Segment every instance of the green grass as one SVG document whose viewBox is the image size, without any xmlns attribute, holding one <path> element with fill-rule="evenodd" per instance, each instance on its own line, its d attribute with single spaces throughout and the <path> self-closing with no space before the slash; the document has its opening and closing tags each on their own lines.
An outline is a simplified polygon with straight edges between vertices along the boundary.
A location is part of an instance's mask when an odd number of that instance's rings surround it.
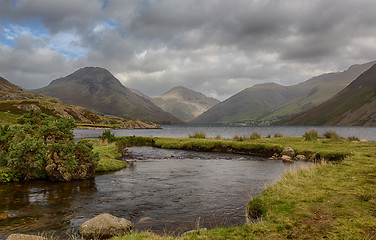
<svg viewBox="0 0 376 240">
<path fill-rule="evenodd" d="M 109 144 L 96 139 L 93 139 L 89 141 L 91 141 L 94 143 L 94 147 L 93 151 L 99 153 L 100 160 L 96 168 L 96 172 L 102 172 L 119 170 L 126 167 L 127 165 L 128 164 L 124 161 L 120 160 L 117 159 L 121 157 L 121 153 L 118 152 L 118 147 L 117 149 L 116 143 L 113 143 Z"/>
<path fill-rule="evenodd" d="M 326 156 L 340 154 L 349 155 L 344 160 L 334 163 L 326 162 L 290 172 L 284 175 L 280 181 L 272 185 L 266 187 L 262 195 L 250 200 L 248 209 L 256 210 L 260 213 L 253 216 L 260 217 L 258 221 L 238 227 L 224 228 L 217 228 L 192 234 L 172 239 L 322 239 L 376 239 L 376 143 L 350 142 L 346 140 L 336 141 L 329 139 L 319 139 L 315 142 L 309 142 L 301 138 L 282 137 L 284 138 L 263 138 L 256 140 L 248 140 L 244 142 L 235 142 L 220 140 L 154 138 L 155 144 L 165 148 L 186 148 L 190 146 L 191 150 L 199 147 L 210 149 L 213 144 L 225 146 L 249 148 L 256 145 L 263 145 L 265 149 L 273 147 L 291 147 L 298 153 L 308 152 Z M 171 236 L 159 236 L 148 233 L 135 233 L 115 240 L 130 239 L 171 239 Z"/>
</svg>

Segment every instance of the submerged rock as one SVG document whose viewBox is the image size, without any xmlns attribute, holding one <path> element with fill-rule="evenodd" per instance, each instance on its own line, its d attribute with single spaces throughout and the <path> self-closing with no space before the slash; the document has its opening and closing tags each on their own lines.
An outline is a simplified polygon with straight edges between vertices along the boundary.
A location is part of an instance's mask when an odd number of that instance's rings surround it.
<svg viewBox="0 0 376 240">
<path fill-rule="evenodd" d="M 47 240 L 47 238 L 39 236 L 34 235 L 18 234 L 11 234 L 11 236 L 10 234 L 6 240 Z"/>
<path fill-rule="evenodd" d="M 285 147 L 281 153 L 281 155 L 285 155 L 291 157 L 295 157 L 295 151 L 290 147 Z"/>
<path fill-rule="evenodd" d="M 296 158 L 296 160 L 301 161 L 306 161 L 306 157 L 303 155 L 297 155 Z"/>
<path fill-rule="evenodd" d="M 79 229 L 80 234 L 84 237 L 101 238 L 101 239 L 110 238 L 114 236 L 120 236 L 128 234 L 134 229 L 134 225 L 129 221 L 123 218 L 119 218 L 107 213 L 103 213 L 87 221 L 80 226 Z"/>
<path fill-rule="evenodd" d="M 294 162 L 292 158 L 292 157 L 285 155 L 284 154 L 281 158 L 282 161 L 285 162 Z"/>
</svg>

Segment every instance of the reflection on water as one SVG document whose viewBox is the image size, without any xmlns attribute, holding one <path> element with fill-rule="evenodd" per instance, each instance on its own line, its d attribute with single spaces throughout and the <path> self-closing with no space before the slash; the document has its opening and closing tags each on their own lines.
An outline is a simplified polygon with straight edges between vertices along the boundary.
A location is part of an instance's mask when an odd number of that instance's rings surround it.
<svg viewBox="0 0 376 240">
<path fill-rule="evenodd" d="M 0 213 L 7 213 L 10 217 L 0 221 L 0 239 L 5 238 L 8 234 L 13 232 L 34 233 L 44 231 L 51 232 L 56 230 L 56 235 L 66 237 L 65 232 L 75 232 L 83 222 L 101 213 L 106 212 L 119 217 L 123 217 L 135 223 L 138 230 L 145 230 L 149 229 L 158 233 L 180 233 L 195 228 L 196 222 L 200 220 L 200 226 L 210 228 L 220 226 L 231 226 L 244 224 L 245 218 L 245 209 L 250 197 L 260 194 L 264 186 L 280 178 L 284 171 L 305 163 L 286 164 L 280 161 L 268 160 L 241 155 L 219 154 L 157 149 L 146 147 L 132 148 L 136 161 L 133 166 L 111 174 L 99 175 L 93 180 L 62 183 L 41 182 L 0 184 Z"/>
</svg>

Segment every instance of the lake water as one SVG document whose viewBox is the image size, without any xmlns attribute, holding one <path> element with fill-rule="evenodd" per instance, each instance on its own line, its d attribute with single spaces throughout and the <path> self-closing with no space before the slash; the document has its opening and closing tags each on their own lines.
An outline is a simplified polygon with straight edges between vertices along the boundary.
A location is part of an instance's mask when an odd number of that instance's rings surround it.
<svg viewBox="0 0 376 240">
<path fill-rule="evenodd" d="M 344 127 L 338 126 L 268 126 L 242 127 L 220 126 L 186 126 L 166 125 L 161 129 L 150 129 L 128 130 L 111 130 L 118 136 L 130 136 L 134 135 L 138 136 L 167 137 L 184 138 L 189 136 L 189 134 L 193 134 L 197 131 L 205 131 L 207 138 L 213 138 L 219 135 L 223 138 L 231 138 L 235 135 L 241 136 L 245 135 L 250 136 L 254 130 L 258 132 L 264 137 L 269 135 L 274 136 L 275 133 L 281 133 L 285 136 L 300 137 L 307 131 L 314 129 L 318 130 L 319 135 L 329 130 L 335 131 L 341 136 L 346 138 L 354 135 L 360 139 L 365 139 L 368 141 L 376 141 L 376 127 L 356 127 L 348 126 Z M 103 130 L 99 129 L 81 130 L 74 130 L 76 138 L 96 137 L 102 134 Z"/>
<path fill-rule="evenodd" d="M 192 152 L 188 151 L 158 149 L 149 147 L 139 147 L 130 149 L 133 153 L 134 165 L 110 174 L 98 175 L 94 180 L 65 182 L 46 182 L 12 183 L 0 184 L 0 213 L 6 213 L 9 217 L 4 220 L 0 220 L 0 239 L 4 239 L 11 233 L 22 233 L 55 232 L 55 236 L 60 236 L 65 239 L 71 234 L 76 234 L 78 227 L 85 221 L 101 213 L 106 212 L 116 216 L 125 218 L 135 223 L 137 230 L 150 230 L 161 234 L 165 233 L 178 234 L 196 228 L 197 222 L 202 227 L 234 226 L 244 224 L 246 206 L 250 198 L 260 194 L 265 186 L 279 180 L 283 173 L 293 168 L 297 168 L 310 163 L 298 162 L 290 164 L 275 160 L 270 160 L 242 155 Z"/>
</svg>

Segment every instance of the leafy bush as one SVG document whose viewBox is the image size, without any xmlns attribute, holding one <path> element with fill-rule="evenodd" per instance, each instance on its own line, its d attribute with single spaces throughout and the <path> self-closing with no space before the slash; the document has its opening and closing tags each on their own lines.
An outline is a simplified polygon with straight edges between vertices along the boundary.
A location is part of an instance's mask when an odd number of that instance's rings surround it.
<svg viewBox="0 0 376 240">
<path fill-rule="evenodd" d="M 195 138 L 202 139 L 206 139 L 206 133 L 203 131 L 197 131 L 193 134 L 195 135 L 190 135 L 189 133 L 189 138 Z"/>
<path fill-rule="evenodd" d="M 86 142 L 82 142 L 75 143 L 74 137 L 71 130 L 74 126 L 72 119 L 56 119 L 40 112 L 32 110 L 18 119 L 19 125 L 12 127 L 6 126 L 0 126 L 0 166 L 7 169 L 3 174 L 2 181 L 15 181 L 17 180 L 26 181 L 38 179 L 47 179 L 55 181 L 67 181 L 94 177 L 94 171 L 96 163 L 99 159 L 98 155 L 92 152 L 92 145 Z"/>
<path fill-rule="evenodd" d="M 116 141 L 116 137 L 115 137 L 114 133 L 110 132 L 112 131 L 108 129 L 106 130 L 104 130 L 101 136 L 98 137 L 103 140 L 107 140 L 110 144 L 111 143 Z"/>
<path fill-rule="evenodd" d="M 308 133 L 307 130 L 303 136 L 304 137 L 306 141 L 313 141 L 311 142 L 317 141 L 318 138 L 318 134 L 317 130 L 313 130 L 315 129 L 311 130 Z"/>
<path fill-rule="evenodd" d="M 250 139 L 254 140 L 262 138 L 261 137 L 260 133 L 257 132 L 257 131 L 256 131 L 252 132 L 252 133 L 250 137 Z"/>
</svg>

